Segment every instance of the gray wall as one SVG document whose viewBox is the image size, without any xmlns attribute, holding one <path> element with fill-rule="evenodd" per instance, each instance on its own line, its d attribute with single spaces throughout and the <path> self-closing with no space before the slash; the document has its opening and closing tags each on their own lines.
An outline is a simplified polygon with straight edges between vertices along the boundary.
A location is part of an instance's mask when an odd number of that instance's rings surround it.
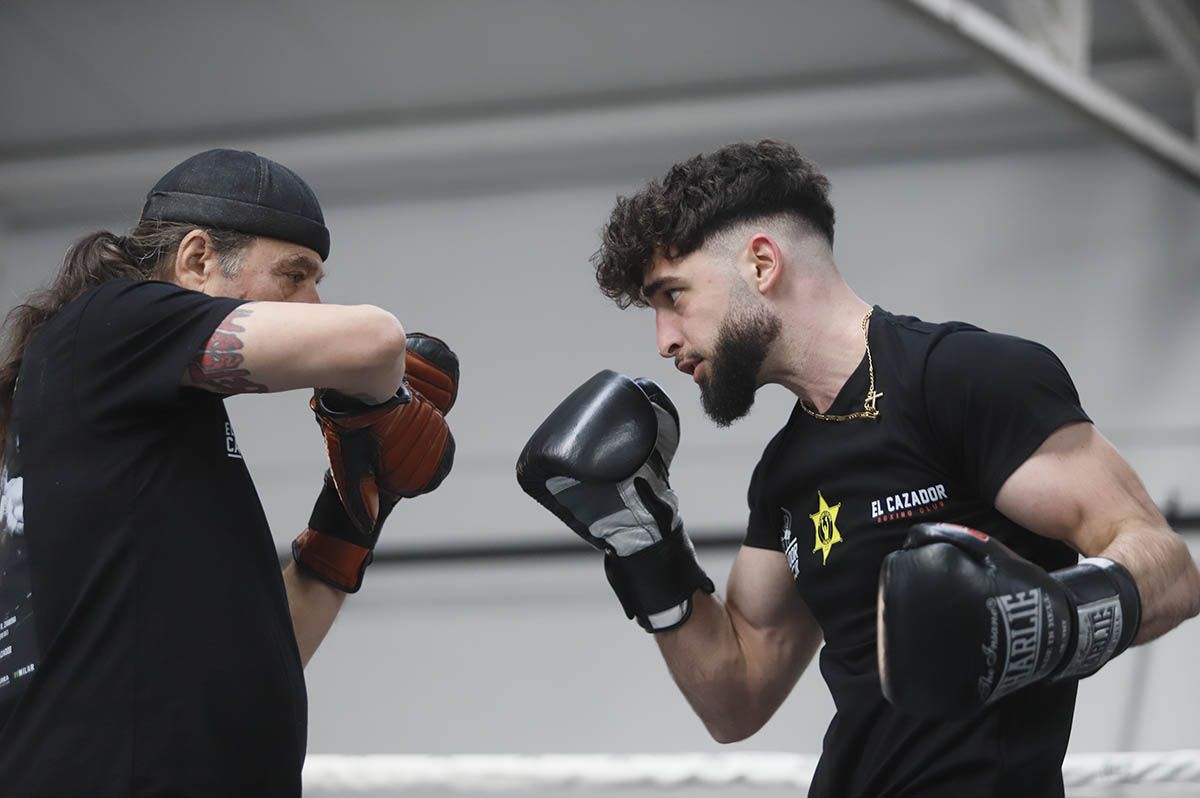
<svg viewBox="0 0 1200 798">
<path fill-rule="evenodd" d="M 837 254 L 843 273 L 866 300 L 932 320 L 959 318 L 1042 341 L 1058 352 L 1076 379 L 1087 410 L 1143 476 L 1155 500 L 1200 508 L 1200 428 L 1195 419 L 1200 344 L 1200 196 L 1120 148 L 1055 149 L 885 163 L 830 164 L 839 219 Z M 450 417 L 460 446 L 455 473 L 438 493 L 401 505 L 386 530 L 384 546 L 561 539 L 571 534 L 517 490 L 511 466 L 524 439 L 560 397 L 600 367 L 653 376 L 680 404 L 684 437 L 673 476 L 690 528 L 738 530 L 745 521 L 745 483 L 763 445 L 785 417 L 793 398 L 780 389 L 765 389 L 751 418 L 724 432 L 702 418 L 691 382 L 655 355 L 652 316 L 613 308 L 595 290 L 587 262 L 615 194 L 641 182 L 621 176 L 610 181 L 503 193 L 481 190 L 423 200 L 410 196 L 327 204 L 335 244 L 323 295 L 327 302 L 376 302 L 396 312 L 409 330 L 425 330 L 448 338 L 463 359 L 462 399 Z M 714 748 L 671 683 L 651 641 L 620 616 L 594 557 L 534 563 L 374 569 L 309 668 L 312 752 L 484 752 L 705 750 Z M 1082 688 L 1072 750 L 1200 747 L 1200 720 L 1179 708 L 1200 706 L 1200 693 L 1190 665 L 1200 653 L 1200 624 L 1193 623 L 1144 650 L 1131 651 Z M 322 448 L 301 394 L 231 399 L 235 429 L 282 547 L 303 526 L 322 471 Z M 74 234 L 121 219 L 83 219 L 69 227 L 15 227 L 0 233 L 0 293 L 6 305 L 47 276 Z M 743 747 L 816 752 L 832 709 L 815 668 L 768 727 Z M 702 555 L 714 577 L 728 572 L 727 554 Z"/>
</svg>

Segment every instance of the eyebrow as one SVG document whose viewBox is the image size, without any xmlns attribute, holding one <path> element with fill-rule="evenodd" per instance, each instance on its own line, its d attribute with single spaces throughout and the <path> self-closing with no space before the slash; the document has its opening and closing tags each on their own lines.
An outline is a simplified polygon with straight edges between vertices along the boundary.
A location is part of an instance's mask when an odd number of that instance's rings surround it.
<svg viewBox="0 0 1200 798">
<path fill-rule="evenodd" d="M 663 276 L 641 287 L 641 294 L 644 300 L 648 302 L 653 302 L 656 296 L 669 284 L 676 282 L 677 278 L 673 276 Z"/>
<path fill-rule="evenodd" d="M 322 266 L 316 263 L 308 256 L 301 254 L 292 254 L 282 258 L 275 264 L 277 269 L 282 268 L 300 268 L 310 274 L 317 274 L 316 281 L 318 282 L 326 276 Z"/>
</svg>

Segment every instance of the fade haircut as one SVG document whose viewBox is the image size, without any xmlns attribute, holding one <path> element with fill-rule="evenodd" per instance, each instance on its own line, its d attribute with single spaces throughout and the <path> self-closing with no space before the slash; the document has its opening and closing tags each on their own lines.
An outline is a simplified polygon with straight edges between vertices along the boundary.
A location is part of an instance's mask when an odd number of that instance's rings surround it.
<svg viewBox="0 0 1200 798">
<path fill-rule="evenodd" d="M 603 231 L 601 247 L 591 259 L 601 291 L 621 307 L 647 305 L 641 291 L 645 272 L 658 254 L 674 262 L 702 248 L 709 239 L 741 223 L 784 215 L 833 244 L 834 210 L 828 198 L 830 184 L 827 178 L 789 144 L 765 139 L 755 144 L 743 143 L 730 145 L 708 154 L 702 154 L 672 166 L 661 180 L 652 180 L 634 196 L 620 196 Z"/>
</svg>

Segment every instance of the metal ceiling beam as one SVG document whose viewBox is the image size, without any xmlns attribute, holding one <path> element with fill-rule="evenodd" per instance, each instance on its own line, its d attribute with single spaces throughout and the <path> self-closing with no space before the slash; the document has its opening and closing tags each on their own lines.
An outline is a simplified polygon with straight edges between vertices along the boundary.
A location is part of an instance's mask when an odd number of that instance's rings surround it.
<svg viewBox="0 0 1200 798">
<path fill-rule="evenodd" d="M 1152 33 L 1193 86 L 1193 135 L 1200 141 L 1200 22 L 1192 11 L 1180 0 L 1135 0 L 1136 5 Z"/>
<path fill-rule="evenodd" d="M 1011 20 L 1023 34 L 1047 49 L 1055 59 L 1077 71 L 1087 72 L 1090 66 L 1092 5 L 1090 0 L 1007 0 L 1006 4 Z"/>
<path fill-rule="evenodd" d="M 1024 82 L 1106 128 L 1196 187 L 1200 189 L 1200 147 L 1154 117 L 1107 89 L 1083 72 L 1064 65 L 1045 48 L 1037 45 L 1005 23 L 966 0 L 891 0 L 897 4 L 911 9 L 991 58 Z"/>
<path fill-rule="evenodd" d="M 1135 4 L 1145 20 L 1150 31 L 1195 87 L 1200 88 L 1200 22 L 1180 0 L 1135 0 Z"/>
</svg>

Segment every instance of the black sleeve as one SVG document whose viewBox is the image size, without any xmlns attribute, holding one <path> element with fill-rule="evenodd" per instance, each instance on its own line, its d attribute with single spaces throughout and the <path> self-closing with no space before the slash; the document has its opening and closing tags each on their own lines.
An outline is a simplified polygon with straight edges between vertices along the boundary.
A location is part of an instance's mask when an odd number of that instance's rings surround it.
<svg viewBox="0 0 1200 798">
<path fill-rule="evenodd" d="M 123 413 L 145 411 L 179 402 L 184 393 L 180 383 L 188 364 L 221 321 L 244 300 L 213 297 L 163 282 L 123 280 L 112 281 L 96 290 L 83 311 L 76 334 L 75 392 L 79 408 L 92 420 L 107 419 Z"/>
<path fill-rule="evenodd" d="M 948 466 L 957 469 L 985 500 L 993 501 L 1005 481 L 1050 435 L 1070 422 L 1091 421 L 1080 405 L 1078 393 L 1066 369 L 1053 352 L 1038 343 L 1011 336 L 976 330 L 965 330 L 949 334 L 933 347 L 925 364 L 924 391 L 930 424 L 942 449 L 949 454 Z"/>
<path fill-rule="evenodd" d="M 781 526 L 777 517 L 779 509 L 770 505 L 764 496 L 767 492 L 766 482 L 770 469 L 769 461 L 775 448 L 776 440 L 771 441 L 754 470 L 748 490 L 749 519 L 743 545 L 782 552 L 780 533 Z"/>
</svg>

